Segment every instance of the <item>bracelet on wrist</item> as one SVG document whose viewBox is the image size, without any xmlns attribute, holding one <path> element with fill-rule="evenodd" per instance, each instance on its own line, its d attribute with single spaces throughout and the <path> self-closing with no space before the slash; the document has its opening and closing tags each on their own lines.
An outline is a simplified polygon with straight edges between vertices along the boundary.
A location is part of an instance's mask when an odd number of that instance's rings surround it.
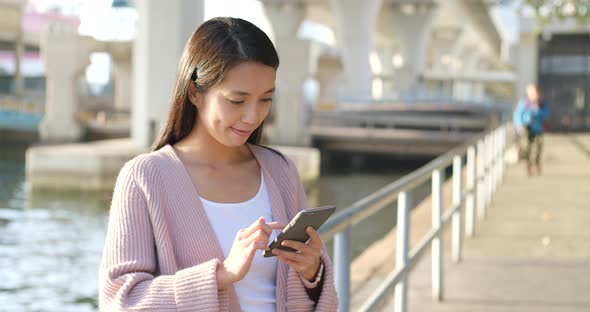
<svg viewBox="0 0 590 312">
<path fill-rule="evenodd" d="M 302 280 L 303 284 L 306 288 L 316 288 L 321 280 L 323 274 L 324 266 L 322 262 L 320 262 L 320 266 L 315 278 L 313 281 L 310 281 L 303 276 L 301 275 L 299 275 L 301 280 Z"/>
</svg>

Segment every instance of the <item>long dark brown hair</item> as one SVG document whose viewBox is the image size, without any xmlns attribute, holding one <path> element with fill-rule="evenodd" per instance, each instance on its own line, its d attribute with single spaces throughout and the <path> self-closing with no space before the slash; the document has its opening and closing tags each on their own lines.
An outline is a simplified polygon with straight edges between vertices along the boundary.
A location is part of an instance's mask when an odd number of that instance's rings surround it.
<svg viewBox="0 0 590 312">
<path fill-rule="evenodd" d="M 179 63 L 174 91 L 167 119 L 153 145 L 151 150 L 157 150 L 168 144 L 174 144 L 188 135 L 196 124 L 198 110 L 191 102 L 189 98 L 189 84 L 193 83 L 197 92 L 203 94 L 223 80 L 227 72 L 241 63 L 247 61 L 254 61 L 277 69 L 279 65 L 279 59 L 275 48 L 271 41 L 263 31 L 253 24 L 243 19 L 227 17 L 218 17 L 209 20 L 200 25 L 191 36 L 184 49 Z M 258 144 L 262 136 L 263 122 L 250 136 L 247 141 L 254 144 Z"/>
</svg>

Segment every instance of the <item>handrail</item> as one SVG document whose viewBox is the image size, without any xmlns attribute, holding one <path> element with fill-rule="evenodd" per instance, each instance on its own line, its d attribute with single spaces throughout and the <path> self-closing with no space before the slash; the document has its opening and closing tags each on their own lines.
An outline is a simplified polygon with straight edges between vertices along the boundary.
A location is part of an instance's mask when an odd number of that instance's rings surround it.
<svg viewBox="0 0 590 312">
<path fill-rule="evenodd" d="M 392 129 L 439 129 L 445 132 L 458 131 L 481 131 L 489 122 L 489 117 L 473 116 L 456 116 L 452 117 L 444 116 L 428 116 L 424 114 L 413 116 L 408 116 L 392 114 L 367 114 L 363 115 L 355 113 L 332 111 L 334 112 L 315 112 L 313 116 L 312 123 L 314 127 L 321 127 L 340 126 L 366 128 L 376 128 L 377 126 Z"/>
<path fill-rule="evenodd" d="M 382 105 L 394 104 L 406 106 L 410 109 L 413 105 L 422 104 L 447 105 L 460 106 L 467 108 L 471 108 L 475 107 L 479 108 L 496 109 L 506 110 L 510 111 L 512 106 L 512 101 L 507 99 L 496 99 L 492 98 L 474 99 L 458 99 L 450 95 L 437 94 L 433 94 L 429 96 L 418 96 L 410 94 L 402 94 L 391 97 L 384 97 L 380 99 L 371 99 L 369 100 L 364 97 L 355 98 L 350 96 L 344 97 L 339 97 L 340 108 L 356 110 L 359 109 L 366 109 L 367 105 L 370 107 L 378 107 Z M 357 105 L 361 103 L 364 105 Z"/>
<path fill-rule="evenodd" d="M 397 196 L 399 192 L 413 188 L 428 180 L 433 170 L 439 169 L 451 163 L 454 155 L 459 154 L 464 154 L 470 146 L 488 134 L 484 133 L 476 136 L 463 144 L 434 159 L 416 170 L 400 178 L 365 197 L 355 202 L 346 208 L 337 212 L 321 227 L 320 232 L 322 239 L 329 239 L 336 233 L 342 231 L 345 227 L 353 225 L 363 220 L 395 200 L 389 201 L 382 207 L 374 210 L 367 208 L 372 205 L 391 196 Z"/>
<path fill-rule="evenodd" d="M 442 229 L 452 221 L 453 227 L 453 260 L 459 262 L 461 257 L 462 226 L 461 215 L 465 204 L 466 221 L 465 230 L 467 236 L 472 236 L 474 231 L 475 207 L 479 218 L 484 218 L 493 192 L 502 180 L 504 169 L 503 157 L 507 144 L 508 123 L 494 129 L 475 136 L 457 147 L 440 156 L 414 171 L 359 200 L 343 210 L 339 211 L 322 226 L 319 231 L 324 242 L 334 237 L 335 271 L 336 286 L 340 299 L 340 311 L 348 311 L 350 296 L 350 228 L 398 199 L 398 241 L 396 269 L 387 277 L 385 281 L 364 304 L 360 311 L 372 311 L 392 287 L 396 288 L 395 312 L 406 312 L 407 291 L 405 286 L 408 273 L 421 257 L 428 246 L 432 245 L 433 267 L 433 297 L 442 301 L 442 249 L 440 239 Z M 415 249 L 410 252 L 407 249 L 409 238 L 409 208 L 406 198 L 408 191 L 432 178 L 433 214 L 433 227 L 423 238 Z M 442 215 L 442 198 L 441 191 L 444 169 L 452 164 L 453 168 L 453 202 L 449 211 Z M 467 189 L 462 188 L 462 159 L 467 156 Z"/>
</svg>

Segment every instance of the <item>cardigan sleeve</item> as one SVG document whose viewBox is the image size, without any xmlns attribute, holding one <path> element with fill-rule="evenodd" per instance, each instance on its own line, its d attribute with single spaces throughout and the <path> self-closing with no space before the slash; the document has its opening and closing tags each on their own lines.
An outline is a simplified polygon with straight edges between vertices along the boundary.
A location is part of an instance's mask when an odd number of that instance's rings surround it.
<svg viewBox="0 0 590 312">
<path fill-rule="evenodd" d="M 324 244 L 322 246 L 320 259 L 324 265 L 323 284 L 321 295 L 315 307 L 315 311 L 337 311 L 338 304 L 338 300 L 334 284 L 334 277 L 333 266 Z M 314 303 L 309 297 L 302 282 L 297 273 L 290 269 L 288 279 L 289 288 L 287 305 L 290 311 L 308 311 L 313 310 Z M 288 159 L 287 173 L 288 179 L 288 188 L 294 190 L 294 192 L 287 192 L 284 194 L 292 194 L 296 197 L 291 199 L 296 203 L 296 207 L 292 207 L 294 214 L 298 211 L 307 208 L 308 204 L 304 189 L 302 184 L 296 167 L 292 161 Z"/>
<path fill-rule="evenodd" d="M 215 259 L 179 271 L 172 275 L 158 275 L 154 236 L 144 192 L 136 180 L 134 167 L 130 162 L 124 166 L 117 180 L 112 201 L 107 233 L 99 276 L 99 299 L 100 311 L 220 311 L 219 305 L 216 273 L 219 260 Z"/>
</svg>

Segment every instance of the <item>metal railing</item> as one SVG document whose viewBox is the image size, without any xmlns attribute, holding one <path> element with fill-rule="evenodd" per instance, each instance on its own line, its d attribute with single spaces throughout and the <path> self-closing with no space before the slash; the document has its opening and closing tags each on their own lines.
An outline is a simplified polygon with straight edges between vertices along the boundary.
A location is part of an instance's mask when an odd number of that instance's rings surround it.
<svg viewBox="0 0 590 312">
<path fill-rule="evenodd" d="M 484 219 L 493 194 L 503 179 L 505 166 L 504 157 L 508 141 L 508 123 L 493 129 L 469 140 L 462 145 L 442 155 L 420 168 L 354 203 L 328 220 L 320 230 L 320 235 L 324 241 L 334 237 L 334 261 L 335 283 L 339 299 L 339 311 L 350 311 L 350 273 L 351 257 L 350 252 L 351 236 L 351 227 L 397 200 L 397 223 L 396 268 L 362 305 L 359 311 L 373 311 L 378 307 L 384 297 L 395 286 L 394 312 L 407 312 L 407 282 L 409 271 L 418 263 L 430 244 L 432 261 L 432 297 L 439 301 L 443 299 L 443 265 L 442 230 L 452 222 L 452 261 L 460 262 L 462 254 L 463 211 L 465 215 L 465 235 L 471 237 L 475 234 L 476 217 Z M 432 228 L 421 240 L 413 250 L 409 251 L 410 207 L 408 198 L 412 190 L 430 179 L 432 184 L 431 194 L 432 200 Z M 448 166 L 452 166 L 452 205 L 443 215 L 442 189 L 445 171 Z M 466 187 L 463 187 L 462 175 L 463 159 L 466 159 Z"/>
<path fill-rule="evenodd" d="M 369 99 L 363 96 L 355 97 L 348 94 L 336 96 L 340 108 L 358 108 L 360 104 L 365 105 L 389 105 L 393 104 L 410 106 L 417 105 L 425 105 L 429 104 L 433 105 L 446 106 L 463 107 L 469 109 L 478 109 L 485 108 L 497 110 L 511 111 L 513 105 L 512 100 L 505 98 L 495 98 L 489 97 L 477 98 L 457 98 L 449 94 L 442 92 L 433 92 L 429 95 L 428 90 L 421 90 L 407 94 L 400 94 L 393 96 L 385 96 L 377 99 L 373 98 Z"/>
</svg>

